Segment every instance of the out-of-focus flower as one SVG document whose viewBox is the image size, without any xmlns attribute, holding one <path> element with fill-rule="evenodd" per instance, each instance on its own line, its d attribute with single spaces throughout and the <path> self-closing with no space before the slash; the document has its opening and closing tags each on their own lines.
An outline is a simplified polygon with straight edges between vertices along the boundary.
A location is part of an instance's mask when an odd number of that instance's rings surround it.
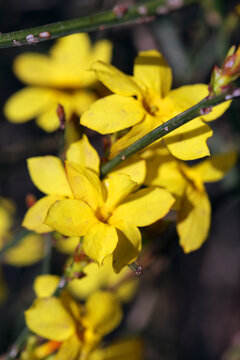
<svg viewBox="0 0 240 360">
<path fill-rule="evenodd" d="M 69 120 L 72 114 L 74 113 L 80 116 L 97 98 L 96 94 L 92 91 L 86 88 L 95 84 L 96 80 L 94 73 L 88 70 L 93 61 L 102 60 L 108 63 L 111 61 L 112 45 L 108 40 L 102 40 L 98 41 L 92 46 L 89 36 L 85 33 L 72 35 L 59 39 L 50 51 L 50 55 L 39 54 L 30 52 L 19 55 L 16 59 L 13 66 L 16 76 L 23 82 L 30 86 L 21 90 L 10 97 L 5 105 L 4 112 L 9 121 L 16 123 L 23 123 L 37 117 L 37 125 L 48 132 L 54 131 L 59 128 L 60 123 L 56 113 L 57 105 L 59 103 L 64 106 L 67 120 Z"/>
<path fill-rule="evenodd" d="M 147 160 L 147 173 L 145 181 L 146 185 L 153 185 L 162 187 L 166 189 L 175 196 L 176 200 L 174 207 L 177 212 L 177 230 L 180 240 L 180 244 L 186 253 L 188 253 L 199 248 L 207 238 L 209 230 L 211 218 L 211 205 L 206 191 L 204 185 L 205 182 L 213 182 L 221 180 L 224 176 L 234 165 L 236 161 L 236 153 L 232 152 L 216 155 L 198 164 L 191 167 L 182 162 L 175 159 L 168 151 L 165 147 L 159 147 L 153 151 L 154 155 Z"/>
<path fill-rule="evenodd" d="M 94 350 L 88 355 L 87 359 L 90 360 L 144 360 L 144 350 L 143 343 L 141 339 L 135 338 L 125 339 L 125 338 L 109 344 L 108 346 L 100 347 Z M 42 359 L 47 360 L 54 360 L 59 359 L 58 353 L 54 353 L 61 347 L 61 342 L 51 340 L 39 345 L 38 342 L 37 336 L 33 335 L 28 338 L 26 347 L 20 356 L 20 360 L 38 360 Z M 81 360 L 81 354 L 80 357 Z"/>
<path fill-rule="evenodd" d="M 138 285 L 138 278 L 134 275 L 134 277 L 130 276 L 134 273 L 127 266 L 118 274 L 113 271 L 112 264 L 112 256 L 110 255 L 104 260 L 103 264 L 100 268 L 96 263 L 92 262 L 84 267 L 83 272 L 85 276 L 80 279 L 74 279 L 69 283 L 68 288 L 71 293 L 75 297 L 81 299 L 85 299 L 92 293 L 97 290 L 102 289 L 111 289 L 119 299 L 123 302 L 127 302 L 131 300 L 135 293 Z"/>
<path fill-rule="evenodd" d="M 108 256 L 104 261 L 102 266 L 100 268 L 96 263 L 92 262 L 84 266 L 83 272 L 84 276 L 79 279 L 74 279 L 69 282 L 67 288 L 71 295 L 81 300 L 84 300 L 97 290 L 112 290 L 119 299 L 123 302 L 127 302 L 131 300 L 135 293 L 138 285 L 138 279 L 132 271 L 126 266 L 118 275 L 113 271 L 112 264 L 112 256 Z M 34 283 L 34 289 L 37 296 L 43 295 L 45 297 L 50 296 L 57 288 L 60 281 L 60 277 L 53 275 L 42 275 L 37 277 Z M 42 289 L 45 289 L 44 293 Z"/>
<path fill-rule="evenodd" d="M 81 117 L 81 124 L 86 126 L 103 134 L 111 133 L 132 127 L 129 132 L 120 139 L 114 143 L 111 149 L 111 156 L 114 156 L 122 150 L 155 128 L 194 105 L 209 94 L 207 85 L 199 84 L 184 86 L 171 91 L 172 75 L 171 70 L 167 63 L 161 54 L 155 50 L 141 52 L 135 60 L 134 71 L 134 76 L 130 76 L 126 75 L 114 67 L 101 61 L 94 63 L 91 68 L 95 71 L 97 78 L 115 94 L 106 97 L 95 102 Z M 206 141 L 212 134 L 212 130 L 203 122 L 213 120 L 220 116 L 229 106 L 229 102 L 214 107 L 209 114 L 200 116 L 175 130 L 168 135 L 168 128 L 164 137 L 164 141 L 171 153 L 176 157 L 183 160 L 190 160 L 200 158 L 209 155 L 209 151 Z"/>
<path fill-rule="evenodd" d="M 42 236 L 32 233 L 30 233 L 22 237 L 20 241 L 10 248 L 6 250 L 2 256 L 2 259 L 4 263 L 15 266 L 26 266 L 31 265 L 41 260 L 45 255 L 45 242 Z M 14 222 L 14 204 L 10 201 L 1 197 L 0 202 L 0 250 L 10 243 L 13 238 L 13 234 L 11 230 L 12 226 Z"/>
<path fill-rule="evenodd" d="M 88 359 L 90 354 L 99 344 L 102 338 L 116 328 L 119 324 L 122 318 L 122 311 L 118 300 L 112 293 L 99 291 L 94 293 L 89 297 L 84 305 L 79 304 L 69 295 L 67 291 L 62 292 L 61 297 L 57 298 L 53 296 L 45 297 L 40 295 L 46 295 L 46 289 L 42 288 L 43 294 L 41 294 L 41 286 L 38 286 L 38 297 L 33 304 L 25 313 L 26 322 L 29 329 L 38 335 L 50 341 L 45 343 L 44 354 L 45 356 L 50 354 L 48 348 L 53 343 L 57 345 L 52 351 L 58 349 L 54 359 L 63 360 Z M 35 354 L 37 358 L 44 358 L 41 355 L 41 349 L 37 348 Z"/>
</svg>

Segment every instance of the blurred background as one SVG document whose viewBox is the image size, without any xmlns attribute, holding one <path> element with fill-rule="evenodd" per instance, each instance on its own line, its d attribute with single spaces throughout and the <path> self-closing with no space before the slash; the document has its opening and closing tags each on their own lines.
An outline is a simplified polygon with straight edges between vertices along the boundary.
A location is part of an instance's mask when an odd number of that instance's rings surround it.
<svg viewBox="0 0 240 360">
<path fill-rule="evenodd" d="M 208 241 L 197 251 L 185 256 L 178 243 L 177 236 L 174 228 L 169 228 L 167 235 L 157 237 L 155 246 L 159 254 L 159 261 L 149 266 L 141 275 L 139 289 L 133 302 L 126 307 L 126 317 L 119 331 L 125 334 L 140 334 L 144 340 L 147 360 L 240 360 L 240 179 L 239 165 L 222 181 L 207 187 L 212 204 L 212 225 Z M 158 18 L 156 21 L 142 24 L 131 24 L 91 34 L 92 41 L 108 37 L 113 43 L 113 64 L 131 75 L 134 58 L 138 51 L 155 48 L 162 52 L 173 69 L 174 87 L 191 83 L 208 82 L 211 70 L 214 64 L 221 65 L 229 46 L 240 43 L 240 5 L 239 1 L 215 0 L 203 0 Z M 17 207 L 17 226 L 20 225 L 27 208 L 25 198 L 30 192 L 39 198 L 39 194 L 29 178 L 26 166 L 26 157 L 53 154 L 57 153 L 59 133 L 47 134 L 35 125 L 34 121 L 18 125 L 10 124 L 4 117 L 2 110 L 4 104 L 8 97 L 24 86 L 21 82 L 16 79 L 12 71 L 12 62 L 17 55 L 26 51 L 47 53 L 53 42 L 49 41 L 33 46 L 16 47 L 8 49 L 1 49 L 0 64 L 0 195 L 14 200 Z M 1 0 L 0 5 L 0 20 L 2 33 L 86 15 L 112 8 L 118 1 L 76 0 L 61 1 L 57 0 Z M 7 288 L 2 287 L 1 291 L 6 292 L 7 300 L 3 301 L 0 310 L 0 352 L 4 360 L 4 355 L 19 333 L 23 325 L 23 312 L 31 303 L 33 298 L 32 283 L 35 276 L 41 272 L 42 263 L 30 267 L 20 268 L 4 265 L 2 269 Z M 214 131 L 214 135 L 208 142 L 213 153 L 235 148 L 240 149 L 240 101 L 234 101 L 230 108 L 222 118 L 210 124 Z M 51 266 L 52 273 L 59 273 L 65 258 L 54 251 Z M 97 143 L 97 137 L 92 134 L 93 142 Z M 124 1 L 128 6 L 136 2 Z"/>
</svg>

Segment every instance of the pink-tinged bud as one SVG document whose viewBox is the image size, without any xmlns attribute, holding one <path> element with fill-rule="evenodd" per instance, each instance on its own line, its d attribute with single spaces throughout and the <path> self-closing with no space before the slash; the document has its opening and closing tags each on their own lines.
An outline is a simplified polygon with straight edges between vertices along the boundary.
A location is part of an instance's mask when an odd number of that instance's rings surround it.
<svg viewBox="0 0 240 360">
<path fill-rule="evenodd" d="M 233 81 L 240 77 L 240 45 L 237 50 L 236 52 L 236 46 L 232 46 L 229 50 L 227 55 L 224 61 L 223 65 L 221 69 L 216 66 L 214 66 L 211 76 L 210 85 L 210 95 L 216 95 L 220 94 L 231 87 Z"/>
</svg>

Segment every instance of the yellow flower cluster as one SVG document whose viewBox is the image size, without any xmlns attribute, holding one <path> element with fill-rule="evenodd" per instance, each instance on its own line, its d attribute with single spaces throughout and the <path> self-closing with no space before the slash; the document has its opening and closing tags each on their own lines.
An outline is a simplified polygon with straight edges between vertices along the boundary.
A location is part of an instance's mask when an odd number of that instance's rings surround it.
<svg viewBox="0 0 240 360">
<path fill-rule="evenodd" d="M 208 114 L 203 114 L 168 134 L 167 125 L 165 137 L 124 161 L 103 178 L 100 169 L 103 162 L 113 157 L 155 128 L 194 105 L 208 95 L 208 86 L 204 84 L 187 85 L 171 91 L 172 72 L 162 54 L 155 50 L 141 52 L 135 60 L 133 76 L 127 75 L 109 64 L 111 57 L 111 44 L 105 40 L 99 41 L 92 47 L 87 34 L 77 34 L 59 40 L 50 52 L 50 56 L 29 53 L 18 56 L 14 64 L 14 72 L 29 86 L 10 97 L 5 106 L 5 115 L 11 121 L 17 123 L 24 122 L 36 117 L 38 125 L 48 132 L 56 130 L 60 125 L 56 113 L 57 102 L 63 105 L 68 122 L 74 114 L 80 116 L 80 124 L 106 136 L 108 146 L 105 158 L 101 158 L 84 133 L 79 141 L 72 142 L 64 154 L 65 161 L 55 156 L 32 157 L 27 160 L 29 174 L 34 184 L 45 195 L 29 208 L 21 225 L 37 234 L 33 236 L 52 232 L 58 250 L 71 256 L 72 261 L 80 264 L 83 278 L 72 280 L 59 296 L 55 295 L 60 280 L 58 276 L 49 275 L 35 279 L 34 288 L 37 298 L 25 314 L 28 328 L 46 341 L 41 346 L 36 337 L 31 338 L 21 358 L 31 360 L 47 358 L 56 360 L 142 359 L 142 345 L 138 340 L 116 343 L 104 349 L 99 348 L 101 339 L 117 327 L 122 317 L 120 300 L 129 300 L 137 287 L 135 282 L 126 282 L 114 292 L 102 291 L 117 284 L 127 277 L 130 270 L 125 267 L 136 261 L 142 248 L 142 237 L 140 228 L 149 226 L 164 218 L 170 211 L 174 216 L 180 244 L 186 253 L 198 249 L 207 238 L 210 226 L 211 207 L 204 183 L 218 181 L 233 167 L 236 160 L 236 152 L 216 155 L 190 166 L 186 161 L 199 159 L 211 155 L 206 141 L 213 133 L 207 122 L 217 119 L 229 106 L 231 102 L 226 102 L 213 108 Z M 113 93 L 99 99 L 96 89 L 97 79 Z M 0 215 L 0 236 L 8 230 L 8 221 L 2 220 Z M 86 301 L 81 306 L 76 298 Z M 20 254 L 19 258 L 22 264 L 24 255 Z M 83 262 L 76 257 L 82 255 Z"/>
</svg>

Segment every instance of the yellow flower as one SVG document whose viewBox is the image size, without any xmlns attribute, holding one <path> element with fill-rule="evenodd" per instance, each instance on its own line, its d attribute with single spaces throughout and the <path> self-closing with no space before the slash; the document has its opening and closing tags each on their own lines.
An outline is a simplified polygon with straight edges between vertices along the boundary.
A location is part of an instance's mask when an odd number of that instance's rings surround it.
<svg viewBox="0 0 240 360">
<path fill-rule="evenodd" d="M 118 359 L 131 360 L 144 360 L 144 350 L 143 343 L 140 339 L 134 338 L 128 339 L 122 339 L 109 344 L 108 346 L 100 347 L 97 348 L 90 353 L 87 358 L 89 360 L 114 360 Z M 20 360 L 37 360 L 41 359 L 48 360 L 52 360 L 59 359 L 59 355 L 55 352 L 61 347 L 61 342 L 51 340 L 39 345 L 38 346 L 38 341 L 37 336 L 33 335 L 28 338 L 26 347 L 20 356 Z M 81 353 L 80 358 L 81 360 Z"/>
<path fill-rule="evenodd" d="M 43 223 L 45 219 L 49 208 L 56 200 L 67 198 L 74 198 L 74 196 L 68 182 L 63 164 L 59 158 L 52 156 L 46 156 L 42 157 L 35 157 L 27 159 L 28 168 L 31 179 L 37 188 L 47 195 L 35 203 L 27 212 L 23 221 L 23 226 L 38 233 L 43 233 L 52 231 L 53 229 Z M 97 174 L 99 174 L 99 168 L 100 160 L 96 151 L 89 142 L 87 136 L 83 135 L 82 139 L 75 143 L 71 144 L 66 154 L 67 160 L 74 162 L 93 171 Z M 146 168 L 145 161 L 136 155 L 125 162 L 126 164 L 124 168 L 121 166 L 117 168 L 116 172 L 128 174 L 133 180 L 139 184 L 143 183 L 146 173 Z M 71 254 L 76 246 L 73 245 L 78 243 L 78 240 L 73 239 L 69 241 L 59 244 L 59 248 L 64 252 Z"/>
<path fill-rule="evenodd" d="M 88 34 L 81 34 L 76 34 L 59 39 L 55 45 L 50 49 L 50 56 L 31 52 L 22 54 L 17 57 L 14 63 L 14 71 L 17 77 L 23 82 L 30 86 L 21 90 L 9 98 L 4 109 L 5 115 L 11 122 L 18 123 L 22 123 L 37 117 L 37 125 L 48 132 L 55 131 L 59 126 L 59 120 L 56 114 L 57 104 L 63 104 L 68 121 L 73 113 L 75 113 L 80 116 L 97 97 L 95 93 L 85 88 L 95 84 L 96 78 L 93 73 L 88 70 L 92 62 L 98 60 L 102 60 L 109 63 L 111 59 L 112 46 L 110 42 L 106 40 L 100 40 L 92 47 Z"/>
<path fill-rule="evenodd" d="M 114 289 L 114 293 L 121 301 L 126 302 L 131 300 L 135 293 L 138 285 L 138 279 L 136 276 L 132 277 L 133 272 L 126 266 L 118 275 L 113 271 L 112 264 L 112 256 L 110 255 L 104 260 L 103 264 L 100 268 L 96 263 L 92 262 L 84 267 L 83 272 L 85 276 L 80 279 L 74 279 L 69 283 L 68 288 L 69 292 L 76 298 L 81 299 L 85 299 L 92 293 L 97 290 L 102 289 Z"/>
<path fill-rule="evenodd" d="M 204 186 L 204 182 L 214 182 L 222 179 L 226 173 L 232 168 L 236 161 L 236 153 L 232 152 L 216 155 L 196 165 L 189 167 L 184 163 L 177 160 L 170 154 L 166 148 L 162 147 L 154 150 L 154 155 L 147 160 L 147 175 L 145 181 L 146 185 L 153 185 L 165 188 L 175 196 L 176 200 L 174 207 L 177 211 L 177 230 L 180 240 L 180 244 L 185 252 L 188 253 L 199 248 L 206 239 L 209 231 L 211 216 L 211 205 L 206 191 Z"/>
<path fill-rule="evenodd" d="M 113 253 L 113 266 L 116 271 L 120 271 L 122 267 L 135 260 L 141 248 L 141 234 L 137 227 L 149 225 L 166 215 L 174 202 L 173 197 L 165 190 L 152 187 L 143 189 L 136 191 L 137 183 L 133 182 L 128 175 L 121 173 L 113 173 L 101 182 L 95 173 L 74 163 L 66 162 L 66 172 L 69 184 L 74 195 L 74 199 L 57 200 L 49 209 L 45 222 L 49 226 L 66 236 L 83 236 L 83 250 L 88 256 L 99 264 L 102 264 L 104 258 Z"/>
<path fill-rule="evenodd" d="M 111 156 L 114 156 L 122 150 L 152 130 L 178 114 L 189 108 L 208 95 L 208 86 L 203 84 L 183 86 L 175 90 L 171 90 L 172 76 L 171 70 L 162 55 L 154 49 L 149 51 L 141 52 L 135 60 L 134 71 L 134 76 L 130 76 L 126 75 L 114 67 L 101 61 L 95 62 L 91 67 L 95 72 L 98 79 L 115 94 L 106 97 L 95 102 L 82 116 L 80 122 L 84 125 L 103 134 L 111 133 L 132 127 L 130 131 L 124 136 L 113 144 L 111 151 Z M 212 135 L 212 130 L 203 121 L 208 121 L 213 120 L 220 116 L 229 106 L 229 102 L 214 107 L 209 114 L 200 116 L 170 133 L 164 136 L 164 141 L 170 151 L 174 156 L 183 160 L 190 160 L 203 157 L 210 154 L 206 143 L 207 139 Z"/>
<path fill-rule="evenodd" d="M 38 284 L 38 297 L 30 308 L 25 313 L 26 322 L 29 329 L 38 335 L 50 341 L 46 343 L 44 348 L 37 348 L 35 354 L 37 359 L 42 358 L 49 354 L 49 346 L 56 345 L 52 351 L 56 350 L 58 344 L 59 349 L 54 357 L 55 360 L 75 360 L 88 359 L 90 354 L 99 344 L 103 336 L 109 333 L 118 326 L 122 318 L 122 311 L 119 302 L 112 293 L 100 291 L 94 293 L 89 297 L 84 305 L 79 304 L 65 291 L 63 291 L 60 298 L 53 297 L 50 293 L 46 294 L 46 289 Z"/>
<path fill-rule="evenodd" d="M 136 189 L 137 185 L 143 182 L 145 175 L 145 161 L 137 157 L 135 163 L 128 162 L 126 167 L 120 168 L 101 183 L 99 179 L 99 157 L 85 135 L 79 142 L 72 144 L 67 153 L 67 161 L 65 166 L 66 174 L 61 160 L 53 156 L 39 157 L 28 159 L 28 166 L 31 178 L 36 186 L 47 195 L 35 203 L 26 214 L 22 226 L 40 233 L 55 230 L 64 235 L 72 237 L 84 236 L 83 249 L 90 258 L 101 264 L 105 257 L 112 254 L 115 270 L 120 271 L 122 267 L 136 259 L 141 247 L 141 234 L 136 226 L 146 226 L 166 215 L 175 200 L 167 191 L 154 188 L 143 189 L 131 194 Z M 71 243 L 75 243 L 76 239 L 72 239 Z M 143 214 L 142 207 L 146 210 Z M 130 176 L 136 180 L 131 180 Z M 73 160 L 79 163 L 71 162 Z M 88 164 L 88 168 L 84 167 Z"/>
<path fill-rule="evenodd" d="M 5 251 L 2 257 L 3 262 L 10 265 L 17 266 L 26 266 L 31 265 L 41 260 L 45 255 L 45 243 L 43 237 L 37 234 L 30 233 L 22 237 L 22 238 L 17 244 Z M 14 222 L 14 216 L 15 208 L 13 203 L 9 200 L 0 197 L 0 250 L 10 243 L 12 242 L 13 236 L 11 229 Z"/>
</svg>

